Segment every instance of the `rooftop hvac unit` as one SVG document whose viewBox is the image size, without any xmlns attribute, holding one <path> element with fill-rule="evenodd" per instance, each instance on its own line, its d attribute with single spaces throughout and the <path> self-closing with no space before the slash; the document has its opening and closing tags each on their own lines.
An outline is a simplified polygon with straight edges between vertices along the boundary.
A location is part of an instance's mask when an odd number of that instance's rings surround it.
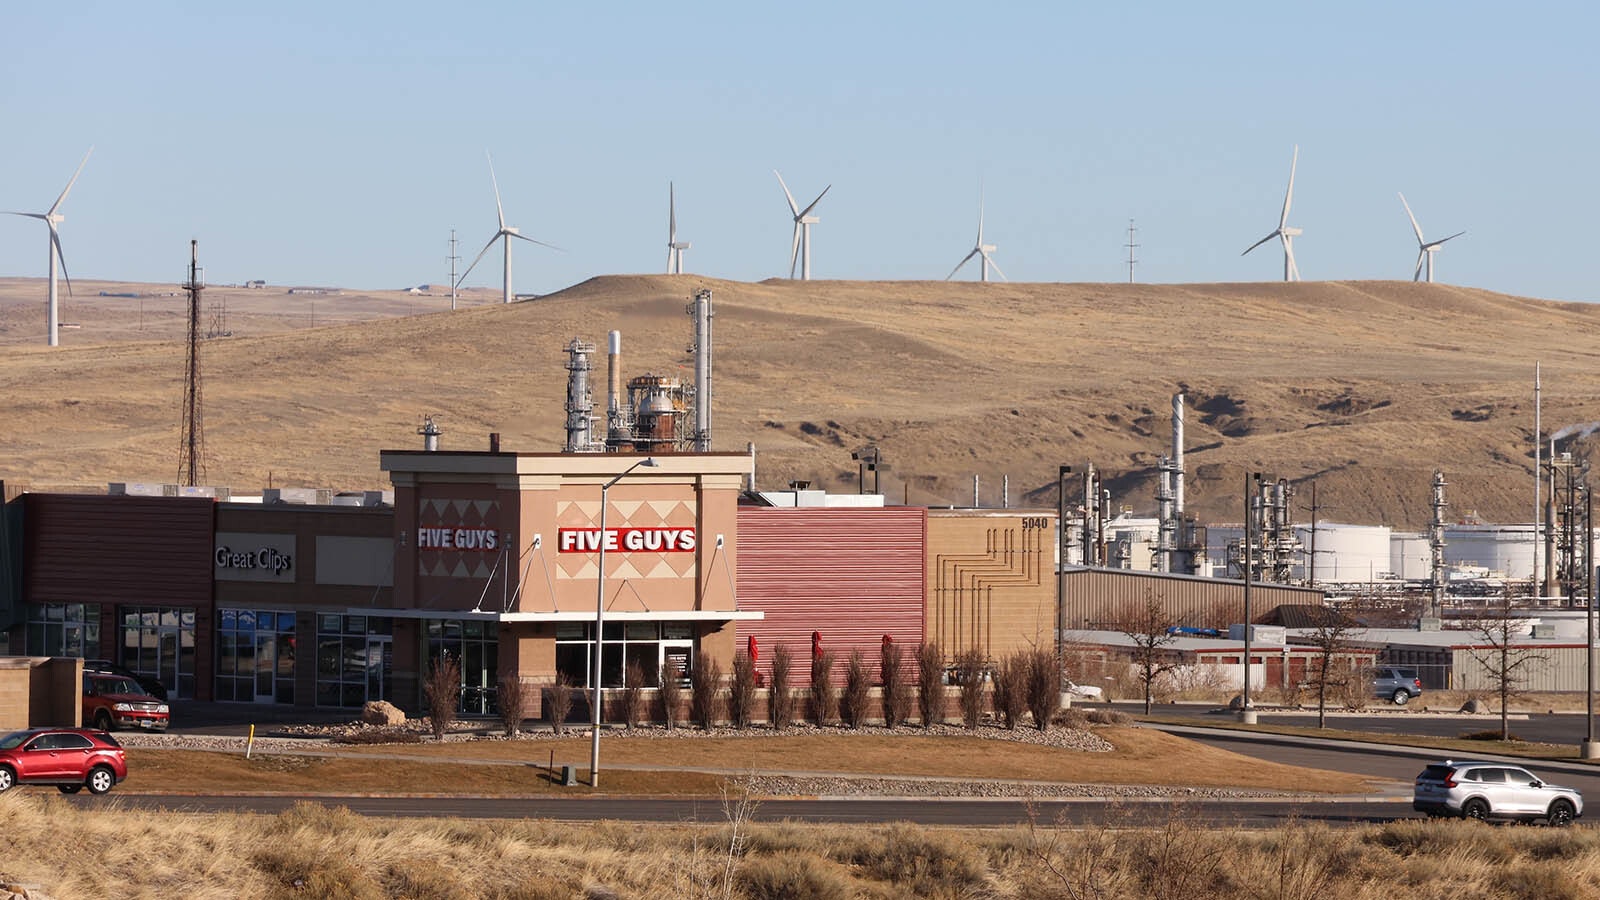
<svg viewBox="0 0 1600 900">
<path fill-rule="evenodd" d="M 174 486 L 175 489 L 173 495 L 181 497 L 226 500 L 231 496 L 231 489 L 227 487 L 203 486 Z"/>
<path fill-rule="evenodd" d="M 302 488 L 270 488 L 263 491 L 263 504 L 329 505 L 333 498 L 333 491 L 326 489 Z"/>
<path fill-rule="evenodd" d="M 168 495 L 165 489 L 170 486 L 157 483 L 108 483 L 108 495 L 115 496 L 129 496 L 156 497 Z"/>
<path fill-rule="evenodd" d="M 1228 636 L 1230 640 L 1244 641 L 1246 626 L 1250 629 L 1250 635 L 1253 643 L 1280 645 L 1286 643 L 1286 629 L 1282 626 L 1231 624 L 1229 628 Z"/>
<path fill-rule="evenodd" d="M 1553 639 L 1555 636 L 1555 625 L 1548 623 L 1532 624 L 1531 631 L 1531 637 L 1535 639 Z"/>
</svg>

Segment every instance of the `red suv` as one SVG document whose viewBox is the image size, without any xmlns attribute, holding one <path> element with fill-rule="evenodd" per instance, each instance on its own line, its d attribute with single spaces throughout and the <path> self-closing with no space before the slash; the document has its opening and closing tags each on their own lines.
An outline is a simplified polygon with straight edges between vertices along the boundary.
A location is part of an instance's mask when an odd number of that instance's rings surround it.
<svg viewBox="0 0 1600 900">
<path fill-rule="evenodd" d="M 74 728 L 36 728 L 7 734 L 0 738 L 0 793 L 18 784 L 55 784 L 62 793 L 76 793 L 86 785 L 93 794 L 104 794 L 127 776 L 125 752 L 115 738 L 103 731 Z"/>
<path fill-rule="evenodd" d="M 101 731 L 109 731 L 118 726 L 163 731 L 168 727 L 170 719 L 169 707 L 167 703 L 145 693 L 132 678 L 104 673 L 86 672 L 83 676 L 82 713 L 84 722 Z"/>
</svg>

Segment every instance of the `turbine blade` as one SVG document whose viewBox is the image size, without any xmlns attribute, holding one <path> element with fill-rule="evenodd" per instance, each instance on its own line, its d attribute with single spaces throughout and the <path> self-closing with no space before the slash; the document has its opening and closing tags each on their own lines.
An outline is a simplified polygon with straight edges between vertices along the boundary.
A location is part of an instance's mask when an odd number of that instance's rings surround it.
<svg viewBox="0 0 1600 900">
<path fill-rule="evenodd" d="M 1413 281 L 1418 282 L 1421 276 L 1427 251 L 1425 249 L 1419 251 L 1414 272 Z"/>
<path fill-rule="evenodd" d="M 32 213 L 16 211 L 5 211 L 4 214 L 9 214 L 40 219 L 42 220 L 46 218 L 46 214 Z"/>
<path fill-rule="evenodd" d="M 790 209 L 793 216 L 798 219 L 801 214 L 793 197 L 783 180 L 780 173 L 774 168 L 774 173 L 777 177 L 784 192 Z"/>
<path fill-rule="evenodd" d="M 50 235 L 52 247 L 60 263 L 63 276 L 67 284 L 69 296 L 72 295 L 72 290 L 70 276 L 68 272 L 61 246 L 58 231 L 52 226 L 50 229 Z"/>
<path fill-rule="evenodd" d="M 1009 281 L 997 264 L 989 254 L 985 253 L 983 256 L 993 270 L 1004 280 Z"/>
<path fill-rule="evenodd" d="M 1241 256 L 1246 255 L 1256 248 L 1269 241 L 1273 238 L 1281 235 L 1282 231 L 1274 231 L 1253 244 L 1242 253 Z"/>
<path fill-rule="evenodd" d="M 83 168 L 93 151 L 93 147 L 91 146 L 72 177 L 55 202 L 49 209 L 46 215 L 53 214 L 64 201 L 81 173 Z"/>
<path fill-rule="evenodd" d="M 973 250 L 962 259 L 946 278 L 946 281 L 951 280 L 959 271 L 963 267 L 975 256 L 979 254 L 979 250 Z"/>
<path fill-rule="evenodd" d="M 1463 235 L 1467 232 L 1463 231 L 1452 235 L 1435 242 L 1435 246 L 1442 245 L 1444 242 Z"/>
<path fill-rule="evenodd" d="M 791 254 L 791 262 L 790 279 L 793 280 L 799 254 L 802 228 L 797 215 L 794 227 Z"/>
<path fill-rule="evenodd" d="M 477 264 L 492 247 L 495 242 L 501 238 L 502 233 L 497 233 L 484 247 L 458 279 L 455 286 L 459 287 L 462 284 L 467 276 Z"/>
<path fill-rule="evenodd" d="M 1289 180 L 1279 226 L 1280 229 L 1286 227 L 1291 204 L 1298 153 L 1298 146 L 1295 144 L 1293 155 Z"/>
<path fill-rule="evenodd" d="M 560 252 L 566 252 L 561 248 L 551 244 L 533 239 L 516 232 L 505 232 L 508 236 L 520 239 Z"/>
<path fill-rule="evenodd" d="M 675 243 L 676 239 L 675 204 L 675 189 L 673 183 L 669 181 L 669 244 Z"/>
<path fill-rule="evenodd" d="M 1421 229 L 1402 193 L 1397 192 L 1407 213 L 1414 230 L 1419 246 L 1425 244 L 1425 240 Z"/>
<path fill-rule="evenodd" d="M 499 226 L 502 231 L 505 229 L 505 219 L 498 189 L 497 181 L 492 164 L 492 159 L 486 149 L 486 158 L 488 162 L 491 174 L 492 185 L 494 190 L 497 209 L 497 215 Z"/>
<path fill-rule="evenodd" d="M 673 265 L 676 249 L 669 244 L 669 250 L 667 264 L 666 274 L 673 274 L 674 265 Z"/>
<path fill-rule="evenodd" d="M 826 187 L 822 193 L 818 195 L 816 199 L 802 211 L 798 215 L 803 216 L 807 215 L 812 211 L 831 188 L 831 184 Z"/>
</svg>

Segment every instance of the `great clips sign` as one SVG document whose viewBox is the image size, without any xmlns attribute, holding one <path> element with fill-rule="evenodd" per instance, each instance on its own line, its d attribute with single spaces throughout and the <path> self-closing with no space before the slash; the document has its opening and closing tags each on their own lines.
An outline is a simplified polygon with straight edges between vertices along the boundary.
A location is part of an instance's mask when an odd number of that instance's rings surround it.
<svg viewBox="0 0 1600 900">
<path fill-rule="evenodd" d="M 607 528 L 604 537 L 604 547 L 607 552 L 626 551 L 653 552 L 693 552 L 697 545 L 695 530 L 691 528 L 658 527 L 636 528 Z M 558 550 L 562 553 L 584 553 L 599 552 L 602 544 L 601 530 L 597 528 L 560 528 L 558 532 Z"/>
</svg>

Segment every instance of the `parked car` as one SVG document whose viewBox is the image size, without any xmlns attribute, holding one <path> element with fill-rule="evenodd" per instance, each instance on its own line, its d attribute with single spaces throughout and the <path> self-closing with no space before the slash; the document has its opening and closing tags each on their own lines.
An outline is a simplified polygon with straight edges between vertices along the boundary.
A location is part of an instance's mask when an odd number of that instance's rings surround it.
<svg viewBox="0 0 1600 900">
<path fill-rule="evenodd" d="M 1380 667 L 1375 672 L 1373 695 L 1378 698 L 1391 700 L 1395 705 L 1404 705 L 1422 694 L 1423 690 L 1422 684 L 1415 669 L 1398 667 Z"/>
<path fill-rule="evenodd" d="M 1101 687 L 1092 685 L 1079 685 L 1067 679 L 1064 683 L 1065 690 L 1073 699 L 1099 702 L 1104 700 L 1104 692 Z"/>
<path fill-rule="evenodd" d="M 1496 819 L 1546 822 L 1553 826 L 1564 827 L 1583 815 L 1582 793 L 1576 789 L 1546 783 L 1523 768 L 1502 763 L 1447 761 L 1428 765 L 1415 781 L 1413 808 L 1431 817 L 1450 816 L 1481 820 Z"/>
<path fill-rule="evenodd" d="M 104 731 L 78 728 L 36 728 L 12 732 L 0 737 L 0 793 L 20 784 L 55 784 L 62 793 L 76 793 L 86 786 L 92 794 L 104 794 L 128 776 L 124 750 L 114 737 Z"/>
<path fill-rule="evenodd" d="M 168 699 L 168 690 L 165 684 L 157 677 L 139 673 L 109 660 L 95 659 L 84 659 L 84 670 L 120 675 L 135 680 L 145 693 L 164 701 Z"/>
<path fill-rule="evenodd" d="M 82 714 L 85 723 L 107 733 L 118 726 L 157 731 L 165 731 L 170 721 L 170 709 L 167 703 L 145 693 L 133 679 L 122 676 L 95 672 L 86 672 L 83 677 Z"/>
</svg>

